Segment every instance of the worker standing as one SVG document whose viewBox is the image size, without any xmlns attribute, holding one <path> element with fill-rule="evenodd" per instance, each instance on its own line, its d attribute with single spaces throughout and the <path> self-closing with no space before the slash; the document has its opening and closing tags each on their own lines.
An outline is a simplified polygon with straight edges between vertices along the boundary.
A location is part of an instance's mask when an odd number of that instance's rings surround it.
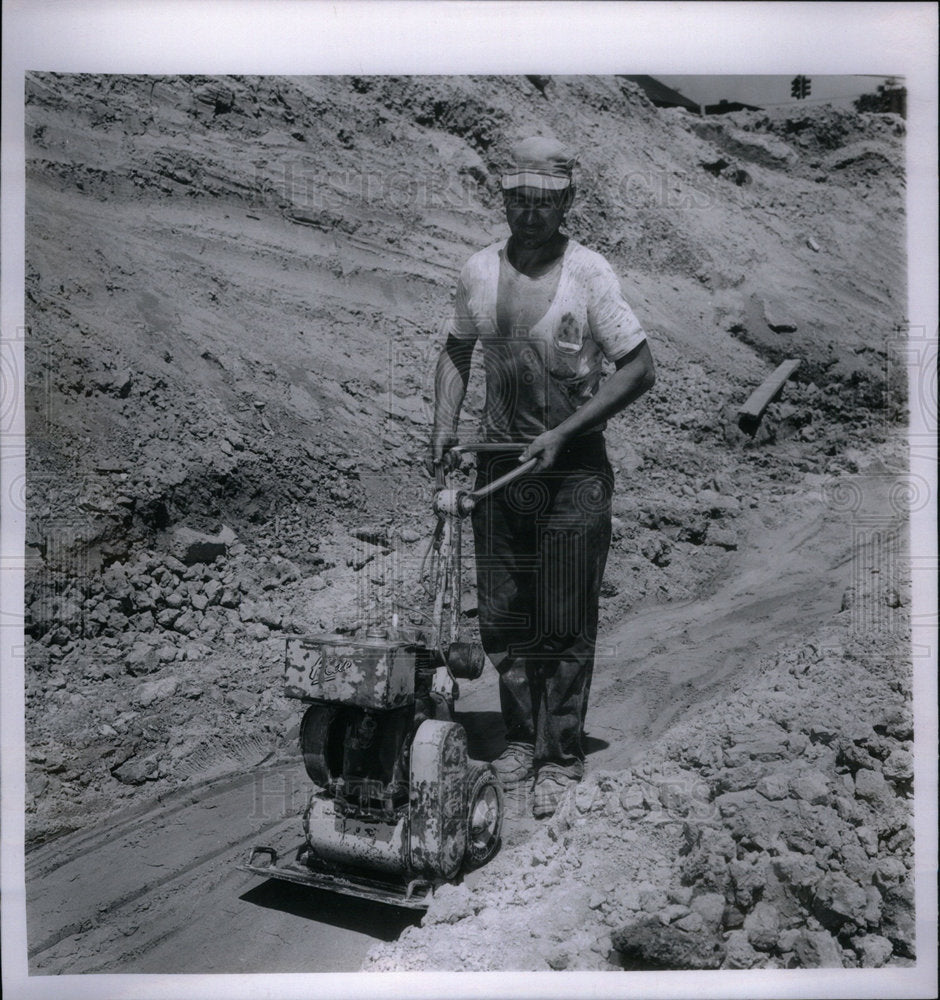
<svg viewBox="0 0 940 1000">
<path fill-rule="evenodd" d="M 479 621 L 484 649 L 497 671 L 507 747 L 492 765 L 507 792 L 527 787 L 534 780 L 533 812 L 536 817 L 552 816 L 565 789 L 584 774 L 583 726 L 594 661 L 600 588 L 610 542 L 613 475 L 606 454 L 603 432 L 606 420 L 640 397 L 654 382 L 653 362 L 645 335 L 606 260 L 560 231 L 575 195 L 573 155 L 555 139 L 532 137 L 517 143 L 501 184 L 510 237 L 474 254 L 463 268 L 458 282 L 453 320 L 437 365 L 431 457 L 435 465 L 454 444 L 475 343 L 482 344 L 486 386 L 482 440 L 508 446 L 479 456 L 476 488 L 481 488 L 522 461 L 537 458 L 535 467 L 473 510 L 473 529 L 476 557 Z M 602 381 L 603 358 L 614 364 L 617 370 Z"/>
</svg>

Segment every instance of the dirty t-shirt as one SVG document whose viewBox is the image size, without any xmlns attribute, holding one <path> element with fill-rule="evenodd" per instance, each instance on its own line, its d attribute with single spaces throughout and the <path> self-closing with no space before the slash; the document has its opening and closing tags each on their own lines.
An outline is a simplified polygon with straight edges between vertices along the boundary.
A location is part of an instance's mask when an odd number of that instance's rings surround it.
<svg viewBox="0 0 940 1000">
<path fill-rule="evenodd" d="M 488 441 L 525 443 L 562 422 L 597 392 L 604 358 L 615 363 L 645 340 L 645 333 L 624 297 L 612 268 L 602 256 L 570 239 L 559 263 L 543 275 L 533 279 L 515 270 L 507 259 L 504 242 L 494 244 L 471 257 L 460 274 L 450 334 L 463 341 L 482 341 L 486 392 L 482 423 L 483 438 Z M 603 423 L 590 430 L 603 429 Z"/>
</svg>

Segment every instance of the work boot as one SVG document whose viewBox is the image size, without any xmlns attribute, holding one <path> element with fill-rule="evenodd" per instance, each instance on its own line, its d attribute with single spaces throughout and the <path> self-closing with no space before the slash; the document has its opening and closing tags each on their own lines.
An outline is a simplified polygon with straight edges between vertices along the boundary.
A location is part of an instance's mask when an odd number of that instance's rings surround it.
<svg viewBox="0 0 940 1000">
<path fill-rule="evenodd" d="M 510 742 L 506 748 L 491 764 L 501 785 L 505 791 L 513 791 L 528 783 L 534 777 L 534 748 L 532 744 L 520 742 Z"/>
<path fill-rule="evenodd" d="M 578 782 L 578 778 L 559 765 L 549 763 L 540 767 L 535 781 L 532 811 L 535 818 L 543 818 L 553 816 L 562 798 L 569 788 Z"/>
</svg>

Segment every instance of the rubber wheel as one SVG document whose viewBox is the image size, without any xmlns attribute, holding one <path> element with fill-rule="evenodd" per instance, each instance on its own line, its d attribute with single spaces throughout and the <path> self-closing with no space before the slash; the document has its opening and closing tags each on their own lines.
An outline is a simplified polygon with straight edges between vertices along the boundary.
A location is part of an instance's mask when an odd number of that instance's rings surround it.
<svg viewBox="0 0 940 1000">
<path fill-rule="evenodd" d="M 479 867 L 488 862 L 499 850 L 503 818 L 503 793 L 497 778 L 489 765 L 481 762 L 470 761 L 468 769 L 467 844 L 464 867 L 468 869 Z"/>
</svg>

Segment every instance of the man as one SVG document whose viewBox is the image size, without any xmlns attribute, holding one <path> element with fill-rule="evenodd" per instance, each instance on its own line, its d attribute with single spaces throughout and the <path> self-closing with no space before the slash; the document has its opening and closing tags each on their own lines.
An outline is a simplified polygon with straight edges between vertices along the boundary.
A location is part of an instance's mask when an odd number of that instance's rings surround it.
<svg viewBox="0 0 940 1000">
<path fill-rule="evenodd" d="M 476 253 L 465 266 L 458 281 L 454 319 L 437 366 L 432 461 L 436 465 L 454 444 L 475 342 L 481 341 L 486 381 L 482 439 L 508 447 L 479 456 L 477 489 L 529 458 L 537 458 L 535 468 L 480 504 L 473 514 L 480 630 L 485 652 L 499 673 L 500 699 L 508 746 L 492 765 L 509 792 L 534 782 L 533 811 L 537 817 L 552 815 L 562 795 L 584 772 L 583 724 L 594 661 L 600 587 L 610 541 L 612 476 L 602 436 L 606 419 L 637 399 L 654 384 L 653 363 L 644 332 L 622 294 L 616 277 L 606 260 L 560 231 L 575 194 L 572 156 L 555 140 L 532 136 L 513 148 L 513 164 L 501 180 L 510 238 Z M 604 357 L 615 364 L 617 371 L 601 382 Z"/>
</svg>

